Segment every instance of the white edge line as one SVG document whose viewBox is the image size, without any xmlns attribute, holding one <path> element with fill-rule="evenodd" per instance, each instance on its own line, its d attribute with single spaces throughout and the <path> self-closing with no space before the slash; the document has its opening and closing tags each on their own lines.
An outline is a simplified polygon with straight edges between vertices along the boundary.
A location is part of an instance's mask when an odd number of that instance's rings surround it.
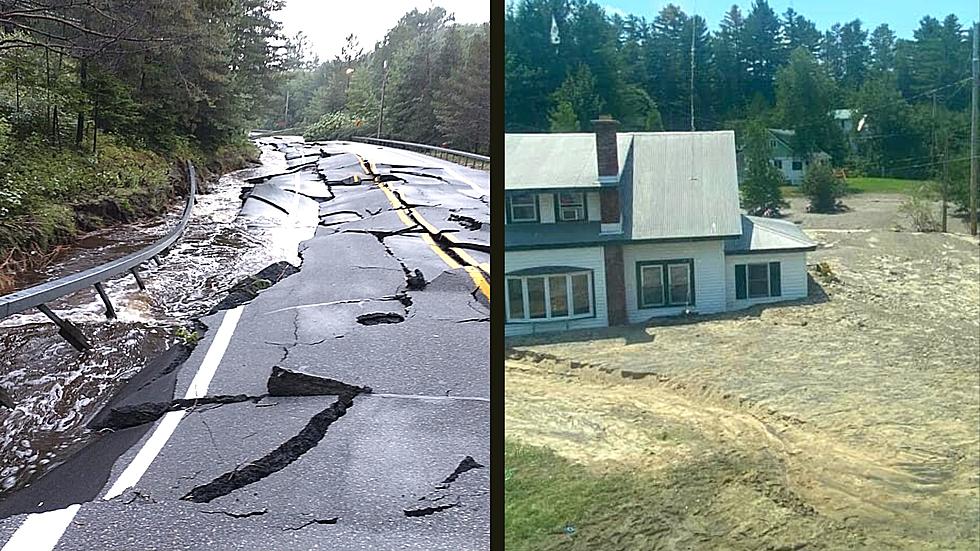
<svg viewBox="0 0 980 551">
<path fill-rule="evenodd" d="M 80 503 L 59 510 L 30 514 L 15 532 L 0 551 L 49 551 L 54 549 L 80 509 Z M 137 483 L 172 435 L 185 414 L 184 410 L 167 413 L 137 454 L 102 499 L 108 500 L 118 496 Z M 204 396 L 220 362 L 224 355 L 241 315 L 244 305 L 226 312 L 204 359 L 189 387 L 184 398 L 195 398 Z"/>
<path fill-rule="evenodd" d="M 65 508 L 41 513 L 30 514 L 3 547 L 1 551 L 37 551 L 54 549 L 63 534 L 76 515 L 81 505 L 75 503 Z"/>
</svg>

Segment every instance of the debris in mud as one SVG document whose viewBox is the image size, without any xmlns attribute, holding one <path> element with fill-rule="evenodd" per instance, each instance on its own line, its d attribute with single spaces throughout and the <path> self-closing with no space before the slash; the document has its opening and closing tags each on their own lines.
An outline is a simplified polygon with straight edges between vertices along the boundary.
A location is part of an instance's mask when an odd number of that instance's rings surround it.
<svg viewBox="0 0 980 551">
<path fill-rule="evenodd" d="M 308 396 L 331 395 L 355 395 L 372 392 L 371 388 L 352 385 L 328 378 L 303 373 L 274 366 L 271 374 L 267 382 L 267 388 L 270 396 Z"/>
<path fill-rule="evenodd" d="M 318 444 L 332 423 L 342 417 L 353 404 L 353 399 L 359 392 L 348 391 L 338 396 L 337 400 L 325 409 L 315 415 L 300 432 L 263 457 L 219 476 L 209 483 L 195 487 L 180 499 L 199 503 L 205 503 L 226 495 L 255 482 L 283 469 Z"/>
<path fill-rule="evenodd" d="M 290 276 L 299 272 L 298 268 L 285 261 L 280 261 L 266 267 L 254 275 L 240 281 L 232 287 L 227 296 L 209 312 L 213 314 L 219 311 L 233 308 L 250 301 L 256 297 L 260 291 L 269 287 Z"/>
<path fill-rule="evenodd" d="M 243 394 L 237 395 L 220 395 L 191 399 L 177 399 L 167 402 L 147 402 L 110 408 L 107 413 L 100 413 L 88 427 L 93 430 L 98 431 L 106 429 L 117 430 L 140 425 L 155 421 L 168 412 L 195 407 L 201 405 L 220 405 L 250 401 L 257 402 L 265 396 L 250 396 Z"/>
<path fill-rule="evenodd" d="M 391 324 L 400 323 L 405 320 L 404 316 L 391 312 L 376 312 L 359 315 L 356 319 L 357 323 L 364 325 L 368 325 Z"/>
</svg>

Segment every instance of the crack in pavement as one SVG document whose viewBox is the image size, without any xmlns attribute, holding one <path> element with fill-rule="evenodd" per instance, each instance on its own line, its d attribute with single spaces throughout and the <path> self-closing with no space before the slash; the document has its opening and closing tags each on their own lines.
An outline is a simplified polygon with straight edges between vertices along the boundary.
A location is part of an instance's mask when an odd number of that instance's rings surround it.
<svg viewBox="0 0 980 551">
<path fill-rule="evenodd" d="M 201 513 L 206 514 L 222 514 L 234 518 L 238 519 L 264 515 L 268 513 L 268 508 L 264 508 L 259 510 L 242 513 L 234 513 L 226 511 L 200 511 Z"/>
<path fill-rule="evenodd" d="M 455 494 L 450 492 L 450 487 L 462 474 L 474 469 L 486 468 L 470 456 L 466 456 L 459 463 L 455 470 L 441 482 L 435 485 L 434 491 L 420 498 L 414 506 L 403 509 L 404 516 L 412 517 L 428 516 L 460 505 L 463 494 Z M 473 494 L 465 494 L 469 496 Z"/>
<path fill-rule="evenodd" d="M 191 410 L 197 406 L 204 405 L 221 405 L 251 401 L 257 402 L 263 399 L 266 395 L 256 396 L 239 394 L 237 395 L 217 395 L 198 398 L 184 398 L 176 399 L 166 402 L 147 402 L 110 408 L 107 414 L 96 419 L 89 425 L 90 429 L 96 431 L 110 430 L 114 431 L 156 421 L 166 413 L 183 409 Z"/>
<path fill-rule="evenodd" d="M 347 392 L 338 396 L 337 400 L 311 418 L 305 427 L 297 434 L 263 457 L 252 462 L 240 469 L 237 468 L 216 478 L 209 483 L 193 488 L 180 499 L 199 503 L 205 503 L 226 495 L 260 480 L 285 468 L 308 451 L 318 445 L 331 425 L 346 413 L 353 404 L 354 398 L 358 393 Z"/>
<path fill-rule="evenodd" d="M 331 518 L 319 519 L 313 519 L 299 526 L 295 527 L 285 527 L 281 529 L 284 531 L 293 531 L 300 530 L 306 527 L 314 524 L 323 525 L 330 525 L 335 524 L 339 521 L 339 517 L 329 517 Z"/>
</svg>

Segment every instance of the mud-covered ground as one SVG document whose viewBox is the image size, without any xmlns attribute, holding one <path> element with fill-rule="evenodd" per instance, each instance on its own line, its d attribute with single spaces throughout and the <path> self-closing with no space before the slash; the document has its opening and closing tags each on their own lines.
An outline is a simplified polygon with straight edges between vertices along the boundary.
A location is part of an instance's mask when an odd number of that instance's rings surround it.
<svg viewBox="0 0 980 551">
<path fill-rule="evenodd" d="M 543 446 L 598 473 L 624 471 L 655 477 L 641 512 L 632 512 L 628 523 L 579 519 L 575 538 L 554 539 L 555 547 L 689 549 L 977 549 L 980 544 L 980 258 L 976 241 L 964 235 L 899 233 L 885 229 L 849 230 L 806 230 L 822 244 L 807 263 L 827 262 L 835 277 L 812 280 L 810 297 L 805 301 L 698 319 L 694 322 L 662 321 L 643 326 L 564 334 L 558 342 L 511 339 L 507 366 L 506 425 L 508 440 Z M 705 488 L 707 493 L 668 491 L 689 485 Z M 663 511 L 682 511 L 665 524 Z"/>
<path fill-rule="evenodd" d="M 810 213 L 806 211 L 808 200 L 802 196 L 786 197 L 789 208 L 782 210 L 785 219 L 809 228 L 864 229 L 891 229 L 912 230 L 913 228 L 907 216 L 898 209 L 908 197 L 902 193 L 857 193 L 846 196 L 842 199 L 845 209 L 840 212 L 829 214 Z M 955 204 L 948 204 L 947 231 L 968 234 L 969 221 L 964 213 L 958 212 Z M 933 201 L 932 209 L 937 225 L 941 219 L 941 204 Z"/>
</svg>

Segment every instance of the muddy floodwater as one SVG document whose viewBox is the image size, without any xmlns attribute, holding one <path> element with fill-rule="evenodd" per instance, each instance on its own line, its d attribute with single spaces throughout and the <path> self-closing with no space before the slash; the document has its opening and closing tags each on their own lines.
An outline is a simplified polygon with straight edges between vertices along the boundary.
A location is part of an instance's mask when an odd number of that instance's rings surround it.
<svg viewBox="0 0 980 551">
<path fill-rule="evenodd" d="M 17 406 L 12 410 L 0 407 L 0 499 L 53 466 L 87 441 L 86 423 L 126 379 L 138 371 L 154 356 L 194 330 L 193 321 L 208 312 L 235 283 L 275 261 L 285 260 L 298 265 L 297 245 L 310 231 L 240 217 L 241 194 L 247 178 L 286 169 L 283 155 L 267 144 L 263 146 L 262 165 L 222 176 L 200 195 L 184 236 L 164 258 L 161 267 L 149 262 L 140 268 L 148 290 L 140 292 L 133 277 L 122 277 L 104 283 L 119 318 L 107 321 L 102 303 L 93 289 L 79 292 L 48 304 L 57 314 L 77 324 L 95 346 L 91 352 L 79 353 L 58 336 L 57 328 L 40 312 L 32 311 L 0 320 L 0 385 L 10 394 Z M 166 234 L 178 220 L 184 204 L 178 200 L 170 213 L 154 221 L 109 229 L 85 237 L 40 273 L 23 274 L 17 285 L 22 288 L 96 266 L 145 247 Z"/>
<path fill-rule="evenodd" d="M 822 277 L 812 269 L 811 297 L 806 301 L 701 318 L 693 322 L 674 320 L 608 330 L 565 334 L 559 339 L 512 339 L 506 373 L 506 438 L 550 448 L 560 455 L 598 471 L 639 472 L 656 480 L 641 511 L 621 504 L 625 517 L 612 520 L 568 519 L 579 527 L 573 548 L 660 549 L 979 549 L 980 541 L 980 257 L 976 240 L 960 235 L 916 234 L 878 229 L 807 230 L 822 245 L 807 261 L 829 265 L 832 276 Z"/>
</svg>

